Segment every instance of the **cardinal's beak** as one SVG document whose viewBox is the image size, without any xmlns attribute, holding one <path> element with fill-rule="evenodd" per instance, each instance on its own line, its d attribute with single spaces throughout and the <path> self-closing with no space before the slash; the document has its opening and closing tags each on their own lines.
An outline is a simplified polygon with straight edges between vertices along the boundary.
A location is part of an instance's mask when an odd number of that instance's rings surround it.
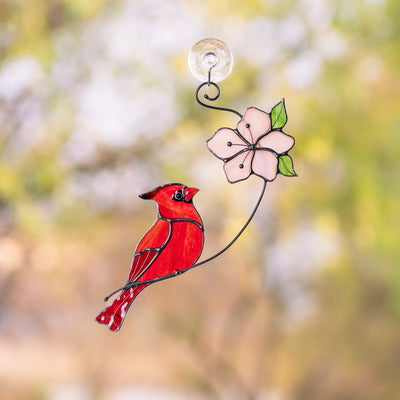
<svg viewBox="0 0 400 400">
<path fill-rule="evenodd" d="M 195 194 L 199 191 L 199 189 L 192 187 L 187 187 L 185 190 L 185 202 L 190 202 Z"/>
</svg>

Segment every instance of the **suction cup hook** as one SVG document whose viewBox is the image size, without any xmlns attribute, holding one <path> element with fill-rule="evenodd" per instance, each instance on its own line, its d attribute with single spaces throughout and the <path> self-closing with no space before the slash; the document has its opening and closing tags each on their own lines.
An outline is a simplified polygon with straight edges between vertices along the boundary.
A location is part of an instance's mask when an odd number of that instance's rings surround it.
<svg viewBox="0 0 400 400">
<path fill-rule="evenodd" d="M 191 50 L 189 54 L 188 61 L 189 67 L 193 75 L 199 80 L 203 82 L 207 81 L 210 82 L 219 82 L 223 80 L 231 73 L 233 65 L 233 56 L 228 46 L 223 42 L 217 39 L 207 38 L 209 39 L 204 39 L 196 43 Z"/>
</svg>

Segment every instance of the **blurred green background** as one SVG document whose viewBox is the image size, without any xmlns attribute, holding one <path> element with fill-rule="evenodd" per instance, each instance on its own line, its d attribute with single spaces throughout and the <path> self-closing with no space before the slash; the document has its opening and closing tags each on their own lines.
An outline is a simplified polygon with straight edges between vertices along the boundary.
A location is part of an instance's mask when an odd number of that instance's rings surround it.
<svg viewBox="0 0 400 400">
<path fill-rule="evenodd" d="M 125 399 L 392 400 L 400 399 L 400 279 L 399 268 L 400 184 L 399 161 L 400 153 L 400 3 L 396 0 L 253 0 L 249 1 L 143 0 L 0 0 L 0 399 L 45 399 L 54 400 Z M 268 111 L 284 96 L 289 119 L 284 131 L 296 137 L 296 145 L 291 152 L 299 178 L 278 177 L 268 188 L 256 219 L 235 246 L 217 260 L 175 279 L 151 286 L 136 299 L 119 334 L 114 334 L 93 320 L 104 306 L 103 297 L 125 281 L 133 250 L 156 216 L 155 204 L 141 201 L 136 195 L 165 183 L 178 181 L 201 188 L 194 201 L 206 226 L 205 256 L 215 253 L 234 236 L 251 211 L 263 183 L 256 177 L 234 185 L 227 184 L 220 162 L 205 149 L 204 143 L 220 126 L 236 127 L 237 117 L 200 107 L 193 98 L 198 83 L 187 68 L 187 56 L 194 43 L 213 36 L 229 44 L 235 59 L 232 75 L 222 83 L 219 104 L 244 112 L 249 105 Z"/>
</svg>

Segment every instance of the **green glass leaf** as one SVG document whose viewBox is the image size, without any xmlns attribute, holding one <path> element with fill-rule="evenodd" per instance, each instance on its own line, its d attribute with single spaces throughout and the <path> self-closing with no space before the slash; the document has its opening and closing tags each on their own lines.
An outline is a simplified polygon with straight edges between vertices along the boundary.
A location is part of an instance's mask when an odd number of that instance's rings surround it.
<svg viewBox="0 0 400 400">
<path fill-rule="evenodd" d="M 288 155 L 282 155 L 278 157 L 278 171 L 282 174 L 286 176 L 297 176 L 297 174 L 294 169 L 293 165 L 293 161 L 291 157 Z"/>
<path fill-rule="evenodd" d="M 271 114 L 271 125 L 272 129 L 279 129 L 283 127 L 286 124 L 287 120 L 287 115 L 285 105 L 285 101 L 283 98 L 282 101 L 275 105 L 271 111 L 270 116 Z"/>
</svg>

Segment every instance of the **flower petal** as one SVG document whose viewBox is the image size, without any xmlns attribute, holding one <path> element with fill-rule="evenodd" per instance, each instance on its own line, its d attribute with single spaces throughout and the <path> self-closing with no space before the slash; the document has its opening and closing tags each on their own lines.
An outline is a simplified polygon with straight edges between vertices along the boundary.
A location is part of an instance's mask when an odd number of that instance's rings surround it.
<svg viewBox="0 0 400 400">
<path fill-rule="evenodd" d="M 286 134 L 280 131 L 272 131 L 265 136 L 261 138 L 257 144 L 257 147 L 268 148 L 274 150 L 278 154 L 282 154 L 288 151 L 294 146 L 295 140 L 292 136 Z"/>
<path fill-rule="evenodd" d="M 271 124 L 270 115 L 256 108 L 252 107 L 253 108 L 248 108 L 246 112 L 240 122 L 238 123 L 237 128 L 241 135 L 251 144 L 255 144 L 260 137 L 268 132 L 270 128 Z"/>
<path fill-rule="evenodd" d="M 269 181 L 274 180 L 277 174 L 277 170 L 278 160 L 276 156 L 272 152 L 267 150 L 257 149 L 253 158 L 252 165 L 252 171 L 257 175 Z"/>
<path fill-rule="evenodd" d="M 253 156 L 254 151 L 246 151 L 239 154 L 235 157 L 224 164 L 224 170 L 227 178 L 230 183 L 234 183 L 243 180 L 247 179 L 251 173 L 251 164 Z"/>
<path fill-rule="evenodd" d="M 221 128 L 206 142 L 207 148 L 217 157 L 221 159 L 225 159 L 229 158 L 233 156 L 248 146 L 238 135 L 235 131 L 229 128 Z"/>
</svg>

